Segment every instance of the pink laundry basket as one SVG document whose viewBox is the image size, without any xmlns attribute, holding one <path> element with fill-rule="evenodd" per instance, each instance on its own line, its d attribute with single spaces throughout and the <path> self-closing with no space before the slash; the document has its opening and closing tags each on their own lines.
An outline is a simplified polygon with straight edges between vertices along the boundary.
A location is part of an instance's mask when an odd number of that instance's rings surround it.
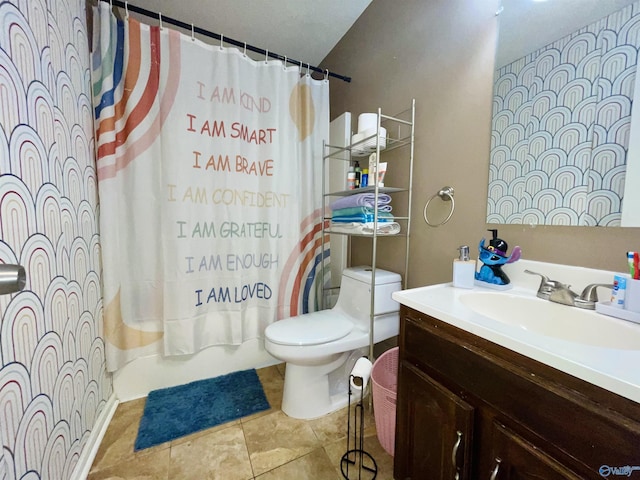
<svg viewBox="0 0 640 480">
<path fill-rule="evenodd" d="M 396 411 L 397 386 L 398 370 L 398 359 L 399 349 L 396 347 L 388 350 L 381 355 L 373 364 L 371 376 L 374 413 L 377 435 L 379 441 L 384 450 L 392 456 L 394 455 L 395 439 Z"/>
</svg>

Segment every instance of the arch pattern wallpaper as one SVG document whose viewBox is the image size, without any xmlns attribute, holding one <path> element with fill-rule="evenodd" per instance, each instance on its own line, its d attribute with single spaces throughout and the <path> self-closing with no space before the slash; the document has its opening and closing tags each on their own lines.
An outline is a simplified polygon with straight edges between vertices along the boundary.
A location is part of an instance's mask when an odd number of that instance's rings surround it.
<svg viewBox="0 0 640 480">
<path fill-rule="evenodd" d="M 497 70 L 494 94 L 487 222 L 492 223 L 603 226 L 620 226 L 634 84 L 640 39 L 640 3 L 636 2 L 543 48 Z"/>
<path fill-rule="evenodd" d="M 100 248 L 98 229 L 98 203 L 95 165 L 89 54 L 85 4 L 83 0 L 22 0 L 0 3 L 0 263 L 21 263 L 27 271 L 27 283 L 24 291 L 0 297 L 0 479 L 36 478 L 62 480 L 69 478 L 98 416 L 112 393 L 111 377 L 106 371 L 101 322 L 102 315 Z"/>
</svg>

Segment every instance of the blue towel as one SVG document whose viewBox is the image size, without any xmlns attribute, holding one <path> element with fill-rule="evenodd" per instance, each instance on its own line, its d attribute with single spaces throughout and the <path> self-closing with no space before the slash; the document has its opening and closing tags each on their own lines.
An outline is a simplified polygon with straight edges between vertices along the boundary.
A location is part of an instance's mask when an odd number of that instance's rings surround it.
<svg viewBox="0 0 640 480">
<path fill-rule="evenodd" d="M 373 215 L 363 215 L 359 216 L 341 217 L 332 218 L 332 222 L 337 223 L 373 223 L 374 221 Z M 393 217 L 391 218 L 382 218 L 378 217 L 378 223 L 386 223 L 394 221 Z"/>
<path fill-rule="evenodd" d="M 337 216 L 357 215 L 362 214 L 374 214 L 375 212 L 374 207 L 354 207 L 350 208 L 345 208 L 333 210 L 332 215 Z M 378 207 L 378 213 L 389 213 L 392 209 L 392 205 L 383 205 Z"/>
<path fill-rule="evenodd" d="M 343 214 L 343 215 L 338 214 L 337 216 L 335 211 L 330 219 L 334 222 L 345 223 L 359 222 L 364 223 L 369 223 L 374 222 L 374 214 L 359 213 L 348 215 Z M 378 223 L 389 222 L 395 221 L 393 215 L 387 212 L 378 212 Z M 351 209 L 344 209 L 342 210 L 336 211 L 339 212 Z"/>
<path fill-rule="evenodd" d="M 349 208 L 362 206 L 367 207 L 375 207 L 375 194 L 371 193 L 361 193 L 340 198 L 332 203 L 329 207 L 333 210 L 338 210 L 344 208 Z M 387 194 L 379 194 L 377 203 L 379 205 L 388 205 L 391 201 L 391 197 Z"/>
</svg>

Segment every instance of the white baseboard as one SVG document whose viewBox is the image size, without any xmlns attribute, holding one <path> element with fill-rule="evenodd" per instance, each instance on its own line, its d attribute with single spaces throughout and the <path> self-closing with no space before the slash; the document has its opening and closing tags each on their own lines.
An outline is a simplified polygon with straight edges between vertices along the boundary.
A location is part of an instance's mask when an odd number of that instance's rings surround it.
<svg viewBox="0 0 640 480">
<path fill-rule="evenodd" d="M 102 440 L 119 403 L 114 392 L 107 401 L 105 406 L 97 420 L 92 430 L 88 440 L 71 475 L 71 480 L 85 480 L 87 477 Z"/>
</svg>

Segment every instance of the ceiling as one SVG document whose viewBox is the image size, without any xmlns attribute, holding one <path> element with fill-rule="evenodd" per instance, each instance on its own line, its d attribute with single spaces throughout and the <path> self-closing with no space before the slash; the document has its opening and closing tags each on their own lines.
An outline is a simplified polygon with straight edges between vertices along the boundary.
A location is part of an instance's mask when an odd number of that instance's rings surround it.
<svg viewBox="0 0 640 480">
<path fill-rule="evenodd" d="M 161 12 L 164 17 L 170 17 L 254 46 L 313 65 L 318 65 L 338 42 L 373 0 L 193 0 L 133 0 L 128 3 L 155 12 Z M 157 26 L 157 20 L 137 16 L 147 23 Z M 195 35 L 208 43 L 217 42 L 213 39 Z"/>
<path fill-rule="evenodd" d="M 503 8 L 499 15 L 499 33 L 496 66 L 502 66 L 526 55 L 608 15 L 632 3 L 637 0 L 550 0 L 546 1 L 522 0 L 501 0 Z"/>
</svg>

